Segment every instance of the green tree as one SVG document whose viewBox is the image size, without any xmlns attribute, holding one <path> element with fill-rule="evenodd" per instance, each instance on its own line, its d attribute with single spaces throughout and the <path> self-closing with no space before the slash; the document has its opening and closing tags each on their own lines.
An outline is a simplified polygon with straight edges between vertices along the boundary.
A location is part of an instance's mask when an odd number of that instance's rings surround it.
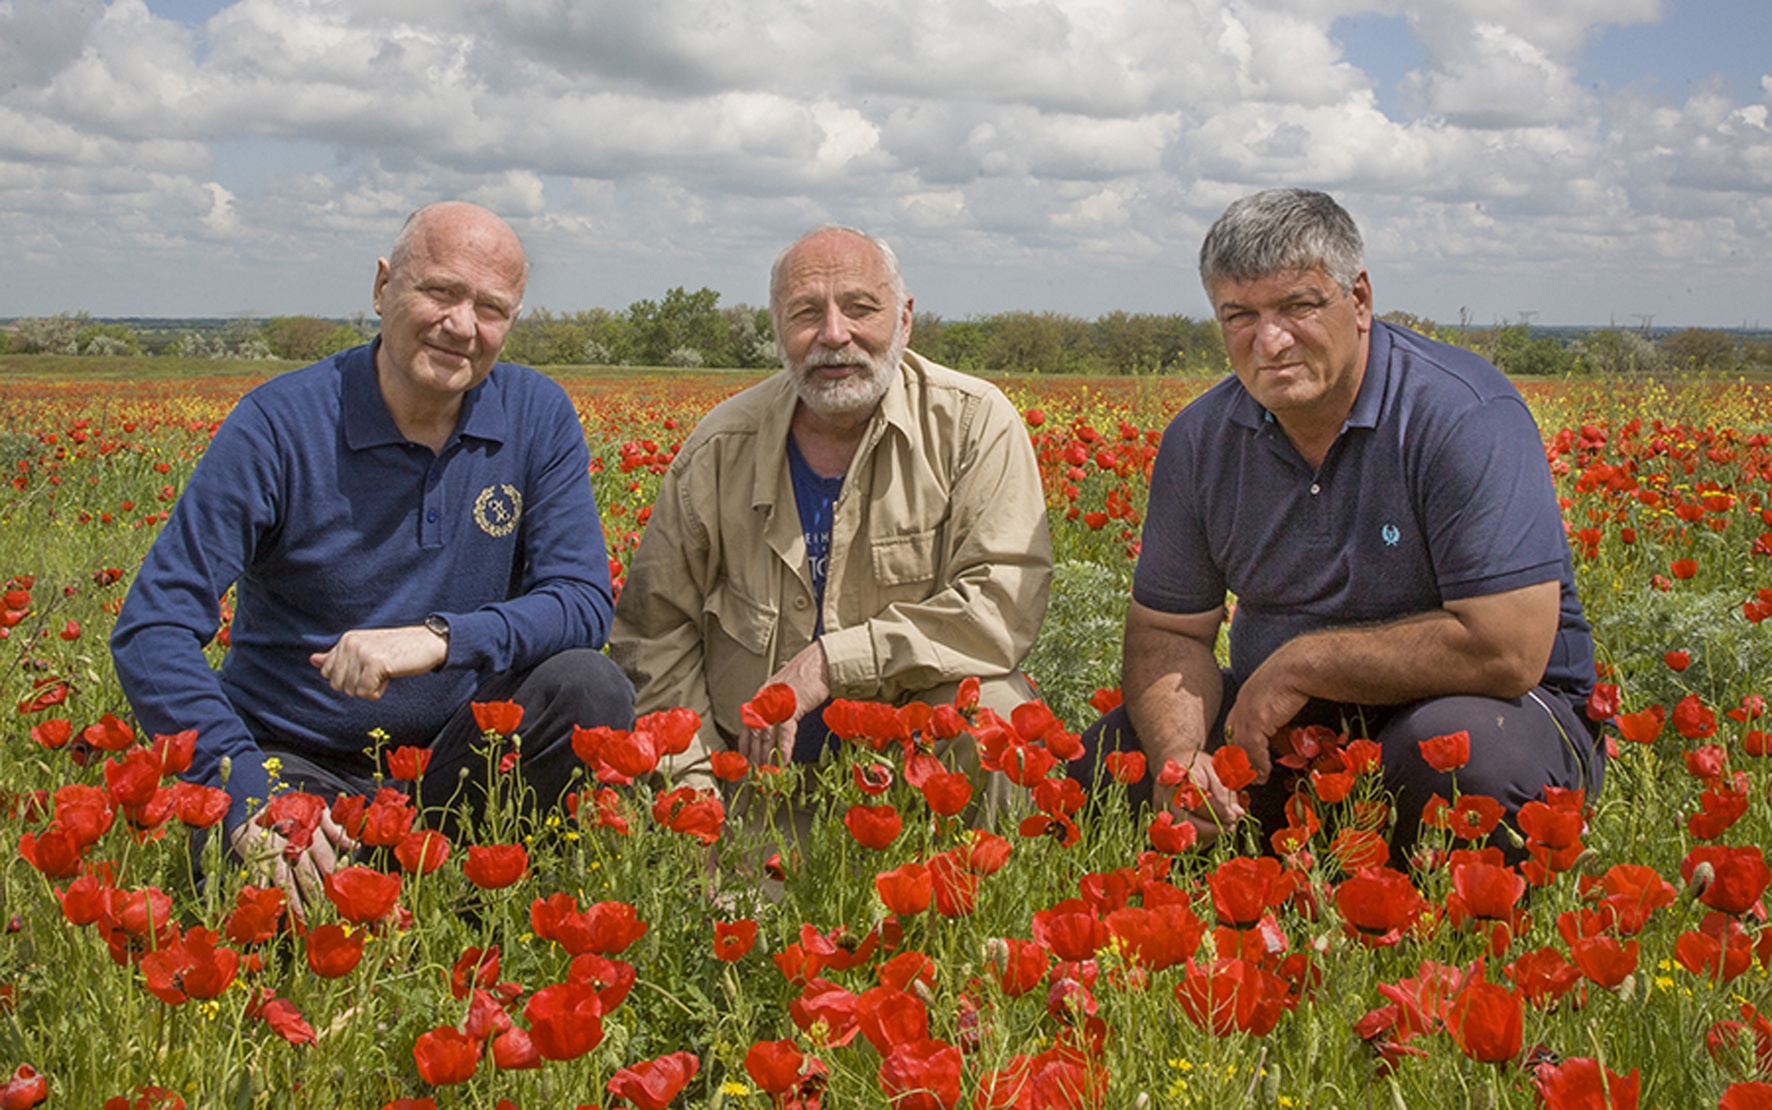
<svg viewBox="0 0 1772 1110">
<path fill-rule="evenodd" d="M 1731 374 L 1739 370 L 1742 362 L 1741 346 L 1735 337 L 1718 329 L 1687 328 L 1662 339 L 1659 344 L 1661 354 L 1670 368 L 1688 369 L 1716 374 Z"/>
<path fill-rule="evenodd" d="M 1652 371 L 1660 365 L 1660 355 L 1653 343 L 1639 333 L 1614 328 L 1588 332 L 1578 337 L 1571 345 L 1579 370 L 1597 376 L 1616 377 Z"/>
<path fill-rule="evenodd" d="M 691 293 L 679 286 L 669 290 L 661 301 L 641 300 L 630 306 L 627 315 L 633 334 L 635 357 L 641 364 L 665 365 L 673 352 L 689 347 L 701 353 L 704 365 L 733 366 L 738 360 L 726 318 L 718 310 L 719 292 L 705 287 Z"/>
<path fill-rule="evenodd" d="M 312 362 L 338 349 L 330 346 L 339 327 L 335 321 L 309 315 L 274 317 L 266 321 L 259 330 L 275 357 L 306 362 Z"/>
</svg>

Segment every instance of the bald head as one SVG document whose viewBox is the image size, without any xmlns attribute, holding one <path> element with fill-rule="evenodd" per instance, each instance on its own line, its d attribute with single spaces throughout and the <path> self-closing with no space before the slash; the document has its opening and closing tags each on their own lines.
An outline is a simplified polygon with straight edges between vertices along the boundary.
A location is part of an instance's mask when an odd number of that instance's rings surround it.
<svg viewBox="0 0 1772 1110">
<path fill-rule="evenodd" d="M 512 276 L 519 303 L 527 281 L 528 269 L 524 248 L 514 230 L 501 218 L 489 210 L 467 201 L 443 201 L 420 207 L 407 218 L 388 255 L 387 264 L 397 275 L 419 250 L 434 256 L 440 251 L 479 256 L 486 264 Z"/>
</svg>

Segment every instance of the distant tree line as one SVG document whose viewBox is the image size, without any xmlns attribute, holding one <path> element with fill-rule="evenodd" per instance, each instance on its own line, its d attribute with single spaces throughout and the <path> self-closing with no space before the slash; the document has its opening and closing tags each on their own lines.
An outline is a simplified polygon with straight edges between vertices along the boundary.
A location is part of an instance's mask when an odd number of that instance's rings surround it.
<svg viewBox="0 0 1772 1110">
<path fill-rule="evenodd" d="M 1111 312 L 1090 320 L 1062 313 L 1020 311 L 953 319 L 922 311 L 915 316 L 911 346 L 930 359 L 964 370 L 1022 373 L 1128 374 L 1223 373 L 1228 366 L 1217 324 L 1177 314 Z M 591 309 L 559 314 L 544 308 L 524 312 L 506 341 L 505 358 L 532 365 L 578 365 L 767 368 L 778 362 L 768 309 L 741 304 L 722 308 L 716 290 L 674 287 L 657 300 L 638 300 L 624 310 Z M 1696 327 L 1652 336 L 1614 327 L 1560 336 L 1518 325 L 1484 328 L 1446 327 L 1406 312 L 1390 312 L 1383 319 L 1479 352 L 1509 374 L 1533 376 L 1621 376 L 1698 370 L 1714 374 L 1772 371 L 1772 339 Z M 374 324 L 361 313 L 347 321 L 310 316 L 132 323 L 96 320 L 81 312 L 18 319 L 0 332 L 0 351 L 88 356 L 169 355 L 188 358 L 279 359 L 308 362 L 374 337 Z"/>
</svg>

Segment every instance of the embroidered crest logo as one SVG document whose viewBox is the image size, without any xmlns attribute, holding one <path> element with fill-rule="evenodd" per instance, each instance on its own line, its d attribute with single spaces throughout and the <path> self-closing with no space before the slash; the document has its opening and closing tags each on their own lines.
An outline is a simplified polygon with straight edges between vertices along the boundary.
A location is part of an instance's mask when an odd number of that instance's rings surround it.
<svg viewBox="0 0 1772 1110">
<path fill-rule="evenodd" d="M 1396 525 L 1387 523 L 1383 527 L 1381 533 L 1385 546 L 1394 547 L 1398 545 L 1401 537 L 1400 529 Z"/>
<path fill-rule="evenodd" d="M 473 511 L 474 520 L 482 531 L 495 538 L 505 537 L 515 529 L 522 515 L 522 497 L 520 491 L 508 483 L 484 488 L 475 500 Z"/>
</svg>

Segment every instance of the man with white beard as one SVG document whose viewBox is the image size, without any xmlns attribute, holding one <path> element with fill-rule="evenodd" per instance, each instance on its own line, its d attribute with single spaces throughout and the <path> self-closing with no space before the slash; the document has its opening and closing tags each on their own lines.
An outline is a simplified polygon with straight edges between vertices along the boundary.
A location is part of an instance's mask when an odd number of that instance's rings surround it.
<svg viewBox="0 0 1772 1110">
<path fill-rule="evenodd" d="M 821 714 L 830 699 L 941 704 L 969 677 L 982 679 L 981 703 L 1004 714 L 1035 695 L 1019 670 L 1044 616 L 1051 575 L 1050 541 L 1036 460 L 1018 413 L 997 387 L 930 362 L 907 350 L 914 308 L 887 244 L 852 228 L 826 226 L 803 235 L 780 254 L 771 273 L 771 314 L 785 370 L 716 406 L 684 443 L 666 477 L 617 605 L 611 653 L 636 683 L 640 713 L 687 706 L 703 717 L 698 743 L 672 767 L 692 774 L 712 752 L 733 748 L 755 763 L 816 762 L 831 742 Z M 796 692 L 793 716 L 771 729 L 746 728 L 740 708 L 774 682 Z"/>
</svg>

